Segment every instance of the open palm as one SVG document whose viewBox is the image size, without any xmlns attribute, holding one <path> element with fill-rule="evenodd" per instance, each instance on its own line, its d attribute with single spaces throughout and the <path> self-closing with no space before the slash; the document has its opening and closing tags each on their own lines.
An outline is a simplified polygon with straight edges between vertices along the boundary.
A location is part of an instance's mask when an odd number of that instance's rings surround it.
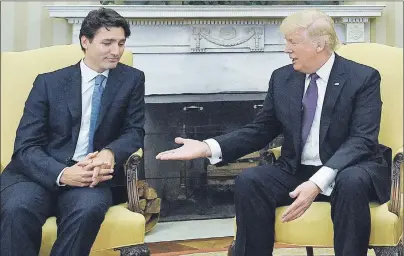
<svg viewBox="0 0 404 256">
<path fill-rule="evenodd" d="M 156 157 L 156 159 L 163 160 L 189 160 L 198 158 L 202 158 L 211 156 L 211 152 L 209 146 L 205 142 L 197 141 L 199 140 L 187 139 L 176 137 L 175 142 L 182 145 L 181 147 L 159 153 Z"/>
</svg>

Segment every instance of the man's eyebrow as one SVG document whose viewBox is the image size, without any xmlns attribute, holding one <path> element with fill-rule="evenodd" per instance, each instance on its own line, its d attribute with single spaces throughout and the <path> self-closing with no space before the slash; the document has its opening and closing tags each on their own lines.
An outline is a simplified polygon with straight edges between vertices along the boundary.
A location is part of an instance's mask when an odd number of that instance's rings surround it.
<svg viewBox="0 0 404 256">
<path fill-rule="evenodd" d="M 117 41 L 124 41 L 125 43 L 126 39 L 115 39 L 107 38 L 102 40 L 103 41 L 110 41 L 108 42 Z"/>
</svg>

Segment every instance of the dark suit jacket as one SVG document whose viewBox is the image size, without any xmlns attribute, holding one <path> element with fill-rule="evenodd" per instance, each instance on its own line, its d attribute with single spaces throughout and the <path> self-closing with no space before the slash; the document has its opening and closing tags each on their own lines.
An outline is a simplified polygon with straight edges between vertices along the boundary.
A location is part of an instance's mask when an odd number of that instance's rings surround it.
<svg viewBox="0 0 404 256">
<path fill-rule="evenodd" d="M 380 91 L 380 75 L 378 71 L 370 67 L 356 63 L 336 55 L 334 64 L 329 78 L 322 110 L 320 125 L 320 143 L 319 148 L 321 161 L 326 166 L 340 171 L 354 165 L 364 168 L 370 175 L 375 186 L 381 204 L 389 200 L 390 186 L 390 174 L 391 150 L 379 144 L 378 139 L 381 117 L 381 111 L 382 105 Z M 227 162 L 238 158 L 251 152 L 261 149 L 281 133 L 284 135 L 281 156 L 276 163 L 284 170 L 294 174 L 298 172 L 301 159 L 301 119 L 302 99 L 304 91 L 305 74 L 295 71 L 291 65 L 287 65 L 274 71 L 269 83 L 269 89 L 261 111 L 256 117 L 254 122 L 232 133 L 220 136 L 215 138 L 221 146 L 223 162 Z"/>
<path fill-rule="evenodd" d="M 81 72 L 79 63 L 53 72 L 38 75 L 26 102 L 22 118 L 16 133 L 16 138 L 12 160 L 1 175 L 1 190 L 17 182 L 32 181 L 36 182 L 49 190 L 57 190 L 56 180 L 62 169 L 68 165 L 74 153 L 81 124 L 82 103 L 81 90 Z M 101 107 L 94 137 L 94 150 L 100 150 L 108 146 L 114 153 L 116 162 L 114 176 L 110 184 L 115 185 L 124 184 L 123 164 L 130 155 L 143 146 L 144 134 L 144 86 L 145 78 L 143 72 L 123 64 L 118 64 L 116 68 L 110 70 L 106 86 L 101 101 Z"/>
</svg>

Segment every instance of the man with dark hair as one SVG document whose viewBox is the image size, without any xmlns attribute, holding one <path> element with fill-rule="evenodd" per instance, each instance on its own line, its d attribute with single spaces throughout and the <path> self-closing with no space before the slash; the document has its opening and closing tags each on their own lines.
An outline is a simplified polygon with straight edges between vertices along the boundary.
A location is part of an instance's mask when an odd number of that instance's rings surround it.
<svg viewBox="0 0 404 256">
<path fill-rule="evenodd" d="M 98 10 L 94 10 L 88 13 L 87 17 L 85 19 L 82 24 L 79 35 L 79 38 L 81 45 L 82 50 L 85 51 L 85 49 L 81 41 L 82 36 L 85 36 L 91 42 L 94 38 L 95 34 L 97 33 L 98 29 L 103 27 L 109 30 L 110 27 L 115 27 L 122 28 L 124 33 L 125 38 L 130 37 L 131 33 L 129 25 L 127 21 L 120 15 L 112 9 L 101 8 Z"/>
<path fill-rule="evenodd" d="M 144 86 L 145 78 L 143 72 L 119 62 L 124 50 L 126 40 L 130 35 L 129 25 L 125 19 L 112 9 L 101 8 L 90 12 L 83 22 L 80 34 L 80 43 L 85 55 L 77 64 L 48 73 L 38 75 L 27 100 L 21 121 L 17 130 L 14 150 L 10 164 L 5 169 L 1 177 L 1 255 L 39 255 L 42 227 L 48 217 L 57 216 L 58 234 L 57 239 L 52 249 L 51 255 L 88 255 L 109 207 L 114 203 L 112 189 L 124 184 L 123 163 L 131 154 L 142 147 L 144 135 Z"/>
</svg>

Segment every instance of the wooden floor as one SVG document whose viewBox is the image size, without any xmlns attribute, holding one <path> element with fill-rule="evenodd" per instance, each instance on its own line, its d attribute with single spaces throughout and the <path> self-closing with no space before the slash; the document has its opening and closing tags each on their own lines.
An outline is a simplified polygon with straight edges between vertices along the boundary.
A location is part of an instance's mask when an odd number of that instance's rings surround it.
<svg viewBox="0 0 404 256">
<path fill-rule="evenodd" d="M 147 244 L 150 249 L 152 256 L 180 256 L 186 254 L 200 253 L 213 252 L 227 252 L 229 246 L 233 240 L 233 237 L 226 237 L 224 238 L 218 238 L 204 239 L 181 241 L 166 242 L 150 243 Z M 277 255 L 289 255 L 287 256 L 307 255 L 304 247 L 299 247 L 289 246 L 281 244 L 275 244 L 274 248 L 277 249 L 275 253 Z M 314 248 L 314 255 L 326 255 L 331 256 L 335 254 L 332 248 Z M 368 252 L 368 256 L 375 256 L 374 251 L 370 249 Z"/>
<path fill-rule="evenodd" d="M 181 241 L 165 242 L 151 243 L 147 244 L 151 251 L 151 255 L 156 256 L 175 256 L 183 254 L 191 253 L 204 252 L 209 252 L 226 251 L 233 240 L 233 237 L 227 237 L 223 238 L 218 238 L 204 239 Z M 285 248 L 284 246 L 276 244 L 274 248 Z"/>
<path fill-rule="evenodd" d="M 233 240 L 233 237 L 227 237 L 225 238 L 220 238 L 204 239 L 181 241 L 165 242 L 151 243 L 147 244 L 151 251 L 151 255 L 162 256 L 173 256 L 181 254 L 190 253 L 202 252 L 217 251 L 227 251 L 227 249 Z"/>
</svg>

